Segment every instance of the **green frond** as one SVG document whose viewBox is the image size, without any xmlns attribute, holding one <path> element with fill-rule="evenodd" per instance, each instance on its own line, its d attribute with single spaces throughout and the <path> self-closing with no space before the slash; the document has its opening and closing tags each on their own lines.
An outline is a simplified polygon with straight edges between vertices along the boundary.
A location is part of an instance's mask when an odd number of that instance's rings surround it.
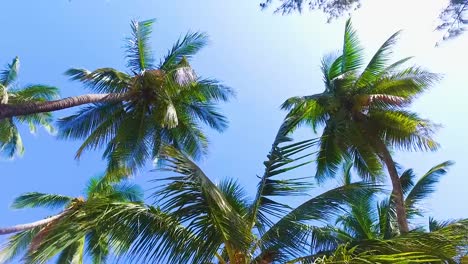
<svg viewBox="0 0 468 264">
<path fill-rule="evenodd" d="M 371 86 L 370 87 L 369 93 L 374 94 L 384 94 L 402 97 L 409 100 L 412 100 L 418 96 L 440 80 L 441 76 L 423 69 L 420 67 L 414 66 L 399 70 L 394 70 L 382 73 L 382 77 Z"/>
<path fill-rule="evenodd" d="M 93 91 L 100 93 L 121 93 L 128 92 L 130 86 L 131 78 L 128 74 L 124 73 L 112 68 L 102 68 L 95 70 L 91 72 L 85 69 L 71 68 L 65 72 L 65 75 L 69 76 L 71 80 L 76 80 L 82 82 L 85 86 L 89 88 Z"/>
<path fill-rule="evenodd" d="M 53 209 L 60 208 L 65 208 L 73 199 L 73 197 L 52 194 L 48 194 L 36 192 L 29 192 L 31 193 L 26 193 L 19 196 L 14 200 L 11 206 L 13 208 L 19 209 L 22 208 L 29 208 L 44 207 Z"/>
<path fill-rule="evenodd" d="M 429 232 L 434 232 L 442 229 L 457 222 L 456 220 L 451 220 L 439 221 L 433 218 L 434 217 L 429 217 L 429 223 L 428 228 L 429 226 Z"/>
<path fill-rule="evenodd" d="M 224 179 L 217 185 L 219 189 L 223 194 L 227 201 L 238 214 L 243 217 L 248 213 L 248 207 L 250 202 L 245 191 L 239 184 L 237 180 L 231 179 Z"/>
<path fill-rule="evenodd" d="M 267 215 L 279 216 L 283 215 L 287 206 L 281 203 L 275 201 L 271 198 L 279 195 L 283 196 L 303 194 L 311 185 L 305 181 L 303 177 L 276 179 L 272 177 L 277 177 L 287 172 L 311 163 L 303 160 L 310 156 L 314 153 L 307 153 L 306 151 L 317 144 L 317 139 L 306 140 L 294 143 L 284 144 L 291 141 L 288 135 L 294 128 L 297 124 L 297 118 L 294 116 L 287 116 L 278 130 L 275 140 L 264 164 L 265 170 L 258 186 L 256 195 L 250 209 L 249 216 L 252 226 L 262 229 L 266 226 L 271 225 Z"/>
<path fill-rule="evenodd" d="M 356 31 L 352 28 L 351 18 L 346 21 L 342 54 L 341 59 L 341 74 L 343 74 L 354 71 L 358 69 L 362 66 L 363 60 L 362 48 L 360 46 L 359 40 L 358 40 Z"/>
<path fill-rule="evenodd" d="M 58 99 L 60 97 L 58 88 L 50 86 L 42 85 L 34 84 L 36 85 L 29 85 L 20 89 L 10 90 L 9 103 L 14 104 L 26 103 L 31 102 L 40 102 L 54 100 Z"/>
<path fill-rule="evenodd" d="M 407 169 L 401 174 L 400 179 L 400 183 L 402 187 L 403 193 L 406 196 L 411 190 L 414 186 L 414 179 L 416 178 L 416 174 L 415 176 L 413 169 Z"/>
<path fill-rule="evenodd" d="M 385 41 L 382 45 L 374 55 L 356 82 L 355 86 L 359 88 L 363 88 L 374 82 L 379 75 L 386 70 L 388 61 L 389 61 L 389 57 L 392 53 L 392 47 L 396 44 L 399 34 L 400 36 L 400 31 L 398 31 Z"/>
<path fill-rule="evenodd" d="M 250 242 L 250 231 L 239 214 L 234 209 L 228 200 L 218 188 L 203 172 L 200 168 L 184 155 L 172 147 L 165 147 L 161 155 L 161 169 L 179 174 L 178 176 L 167 178 L 168 183 L 162 186 L 154 193 L 154 197 L 158 200 L 162 201 L 161 208 L 166 211 L 170 212 L 179 218 L 182 223 L 190 223 L 187 227 L 199 237 L 216 236 L 219 243 L 229 241 L 235 248 L 242 249 L 247 247 Z"/>
<path fill-rule="evenodd" d="M 61 252 L 58 258 L 57 263 L 79 264 L 83 264 L 84 252 L 84 242 L 85 244 L 84 238 L 82 238 L 73 243 L 63 250 Z"/>
<path fill-rule="evenodd" d="M 415 184 L 411 190 L 407 195 L 405 199 L 405 203 L 407 207 L 408 214 L 411 216 L 411 214 L 418 214 L 418 211 L 416 207 L 417 203 L 426 198 L 435 191 L 435 184 L 439 182 L 441 176 L 446 175 L 448 168 L 454 164 L 452 161 L 447 161 L 433 167 L 420 178 Z"/>
<path fill-rule="evenodd" d="M 309 235 L 309 228 L 306 223 L 313 220 L 326 222 L 338 216 L 346 211 L 345 202 L 351 199 L 355 199 L 376 191 L 376 187 L 367 183 L 359 182 L 333 189 L 312 198 L 293 209 L 285 216 L 278 221 L 261 236 L 259 244 L 264 248 L 269 249 L 273 248 L 278 251 L 284 251 L 284 255 L 290 255 L 303 250 L 305 238 Z"/>
<path fill-rule="evenodd" d="M 148 69 L 154 68 L 153 64 L 154 60 L 152 56 L 151 49 L 149 41 L 152 30 L 152 26 L 155 21 L 154 19 L 139 22 L 137 21 L 132 21 L 131 24 L 132 35 L 127 40 L 127 47 L 126 51 L 127 65 L 134 73 L 138 74 Z"/>
<path fill-rule="evenodd" d="M 421 118 L 416 114 L 408 111 L 400 110 L 385 110 L 371 109 L 369 112 L 369 123 L 380 130 L 378 132 L 386 144 L 395 148 L 399 148 L 405 150 L 434 150 L 438 148 L 438 144 L 432 137 L 437 127 L 429 121 Z"/>
<path fill-rule="evenodd" d="M 15 124 L 12 119 L 4 119 L 0 121 L 0 152 L 8 158 L 12 158 L 16 155 L 18 156 L 22 156 L 24 152 L 24 147 L 21 136 L 16 125 Z"/>
<path fill-rule="evenodd" d="M 32 240 L 40 231 L 41 227 L 34 228 L 17 233 L 9 237 L 7 241 L 1 246 L 0 255 L 0 263 L 10 263 L 14 259 L 21 256 L 24 256 L 27 251 L 30 244 Z"/>
<path fill-rule="evenodd" d="M 2 71 L 0 71 L 0 82 L 3 87 L 8 88 L 17 78 L 18 73 L 20 65 L 19 58 L 15 57 L 10 64 L 7 64 L 6 69 Z"/>
<path fill-rule="evenodd" d="M 158 68 L 166 71 L 170 71 L 176 68 L 180 61 L 185 57 L 189 59 L 194 55 L 200 50 L 207 45 L 208 41 L 208 37 L 205 33 L 201 32 L 188 32 L 183 38 L 178 40 L 168 52 L 161 62 Z"/>
</svg>

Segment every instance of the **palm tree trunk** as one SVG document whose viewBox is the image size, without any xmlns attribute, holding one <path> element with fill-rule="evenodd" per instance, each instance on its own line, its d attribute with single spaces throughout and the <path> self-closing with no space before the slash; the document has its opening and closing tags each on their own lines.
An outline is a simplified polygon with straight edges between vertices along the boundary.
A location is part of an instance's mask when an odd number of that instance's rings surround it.
<svg viewBox="0 0 468 264">
<path fill-rule="evenodd" d="M 0 120 L 6 118 L 10 118 L 15 116 L 19 116 L 39 113 L 50 112 L 60 110 L 77 106 L 85 104 L 94 103 L 107 102 L 105 103 L 114 102 L 118 102 L 128 100 L 131 94 L 125 93 L 109 93 L 107 94 L 89 94 L 77 96 L 69 97 L 62 99 L 50 101 L 42 102 L 34 102 L 14 105 L 10 104 L 0 104 Z"/>
<path fill-rule="evenodd" d="M 397 220 L 400 232 L 400 233 L 404 234 L 409 232 L 406 210 L 402 188 L 400 178 L 396 169 L 396 166 L 386 145 L 380 140 L 376 140 L 377 142 L 377 147 L 380 155 L 386 166 L 391 180 L 392 186 L 392 195 L 395 202 Z"/>
<path fill-rule="evenodd" d="M 67 211 L 64 211 L 56 215 L 37 221 L 30 223 L 17 225 L 9 227 L 4 228 L 0 228 L 0 235 L 10 234 L 27 230 L 37 227 L 46 225 L 58 219 L 64 215 L 65 215 Z"/>
</svg>

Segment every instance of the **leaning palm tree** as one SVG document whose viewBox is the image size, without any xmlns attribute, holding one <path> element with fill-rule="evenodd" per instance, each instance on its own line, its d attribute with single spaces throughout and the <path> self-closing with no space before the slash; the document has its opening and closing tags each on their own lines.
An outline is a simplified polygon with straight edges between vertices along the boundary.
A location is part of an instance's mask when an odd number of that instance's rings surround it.
<svg viewBox="0 0 468 264">
<path fill-rule="evenodd" d="M 44 238 L 51 234 L 55 225 L 60 225 L 61 221 L 65 221 L 69 215 L 78 214 L 82 213 L 81 208 L 87 204 L 97 201 L 104 203 L 118 202 L 125 203 L 142 202 L 142 192 L 138 186 L 127 182 L 114 183 L 110 183 L 107 177 L 93 177 L 89 182 L 85 190 L 86 198 L 78 197 L 76 198 L 62 195 L 39 193 L 35 192 L 23 194 L 15 199 L 13 203 L 13 208 L 29 208 L 44 207 L 53 209 L 58 208 L 62 208 L 61 212 L 57 214 L 36 222 L 5 228 L 0 228 L 0 234 L 14 233 L 3 246 L 0 252 L 0 262 L 4 263 L 23 255 L 23 261 L 29 262 L 27 256 L 29 252 L 35 251 L 42 242 Z M 53 255 L 58 255 L 57 263 L 83 263 L 85 252 L 92 257 L 93 263 L 105 263 L 108 256 L 113 245 L 109 243 L 108 237 L 108 233 L 109 226 L 102 225 L 91 228 L 87 233 L 80 236 L 76 236 L 72 233 L 66 232 L 67 236 L 66 246 L 58 250 L 50 247 L 46 253 Z M 121 246 L 124 246 L 124 241 L 120 240 Z"/>
<path fill-rule="evenodd" d="M 217 109 L 216 104 L 220 101 L 227 101 L 233 94 L 232 90 L 213 79 L 200 78 L 191 67 L 188 60 L 207 44 L 207 36 L 202 33 L 189 33 L 175 43 L 173 47 L 159 63 L 155 63 L 150 47 L 149 41 L 153 20 L 131 23 L 132 34 L 128 41 L 126 53 L 128 72 L 122 72 L 112 68 L 102 68 L 91 71 L 83 69 L 71 69 L 66 72 L 72 79 L 79 81 L 92 90 L 110 96 L 112 100 L 98 101 L 94 104 L 84 107 L 75 114 L 59 120 L 58 124 L 60 129 L 59 136 L 69 139 L 84 139 L 76 154 L 77 159 L 86 150 L 105 146 L 103 157 L 108 159 L 110 168 L 120 167 L 123 163 L 127 168 L 141 167 L 148 159 L 156 159 L 163 144 L 170 144 L 195 157 L 203 153 L 206 149 L 207 139 L 201 128 L 202 123 L 221 132 L 227 127 L 227 120 Z"/>
<path fill-rule="evenodd" d="M 58 90 L 54 87 L 36 84 L 18 88 L 17 80 L 20 63 L 19 58 L 15 57 L 12 62 L 6 66 L 6 69 L 0 72 L 0 105 L 4 104 L 17 105 L 25 103 L 38 103 L 54 99 L 58 97 Z M 22 155 L 24 151 L 24 147 L 22 141 L 17 125 L 23 123 L 28 125 L 31 132 L 33 133 L 37 130 L 37 126 L 42 126 L 50 133 L 54 132 L 51 123 L 52 119 L 50 113 L 36 113 L 30 115 L 5 118 L 0 120 L 0 152 L 10 159 L 16 155 Z"/>
<path fill-rule="evenodd" d="M 281 202 L 278 197 L 304 194 L 310 186 L 303 178 L 280 178 L 283 173 L 311 162 L 300 162 L 309 155 L 305 151 L 315 144 L 317 140 L 308 140 L 291 144 L 286 136 L 289 130 L 288 125 L 282 125 L 265 165 L 265 173 L 260 179 L 257 193 L 253 199 L 248 199 L 241 187 L 234 180 L 225 180 L 217 184 L 213 183 L 189 157 L 175 148 L 166 146 L 163 150 L 160 160 L 161 169 L 176 174 L 163 180 L 157 179 L 158 186 L 153 194 L 157 207 L 133 204 L 93 202 L 82 206 L 83 214 L 69 214 L 59 225 L 55 225 L 34 252 L 30 252 L 29 259 L 35 262 L 42 262 L 50 258 L 50 248 L 61 249 L 67 246 L 66 232 L 80 237 L 96 226 L 112 224 L 110 239 L 125 237 L 132 245 L 129 249 L 125 247 L 114 249 L 117 255 L 129 256 L 129 262 L 200 263 L 264 263 L 281 262 L 301 256 L 308 252 L 304 239 L 310 234 L 310 227 L 305 223 L 317 220 L 323 221 L 334 218 L 346 201 L 376 190 L 371 184 L 359 182 L 333 189 L 314 197 L 307 197 L 306 201 L 294 209 Z"/>
<path fill-rule="evenodd" d="M 284 102 L 283 109 L 290 110 L 290 115 L 295 115 L 302 120 L 297 125 L 305 124 L 310 126 L 315 130 L 318 126 L 323 126 L 319 152 L 317 156 L 317 176 L 319 180 L 329 176 L 334 176 L 339 164 L 346 158 L 352 160 L 360 175 L 366 179 L 377 180 L 381 174 L 383 163 L 386 167 L 391 180 L 399 227 L 402 234 L 409 231 L 403 199 L 403 192 L 397 170 L 391 154 L 391 149 L 416 150 L 434 150 L 439 145 L 431 138 L 436 126 L 407 109 L 411 102 L 439 79 L 439 76 L 415 66 L 407 67 L 401 66 L 411 58 L 402 59 L 392 64 L 388 63 L 392 47 L 396 41 L 398 32 L 391 36 L 377 51 L 368 64 L 364 67 L 363 51 L 360 46 L 356 34 L 349 19 L 345 28 L 343 51 L 337 56 L 326 56 L 322 62 L 325 90 L 321 93 L 308 96 L 293 97 Z"/>
</svg>

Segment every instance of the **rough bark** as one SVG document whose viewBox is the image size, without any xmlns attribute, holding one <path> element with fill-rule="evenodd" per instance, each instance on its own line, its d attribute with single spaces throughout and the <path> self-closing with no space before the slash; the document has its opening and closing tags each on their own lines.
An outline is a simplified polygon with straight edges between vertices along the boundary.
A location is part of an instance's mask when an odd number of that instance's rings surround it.
<svg viewBox="0 0 468 264">
<path fill-rule="evenodd" d="M 116 102 L 128 100 L 130 96 L 128 93 L 109 93 L 107 94 L 89 94 L 77 96 L 69 97 L 62 99 L 50 101 L 42 102 L 34 102 L 14 105 L 10 104 L 0 104 L 0 120 L 6 118 L 10 118 L 15 116 L 19 116 L 39 113 L 50 112 L 60 110 L 77 106 L 85 104 L 93 103 L 106 102 Z"/>
<path fill-rule="evenodd" d="M 392 186 L 392 195 L 395 203 L 396 215 L 400 233 L 404 234 L 409 232 L 406 210 L 401 182 L 397 171 L 396 166 L 386 145 L 382 141 L 378 140 L 377 145 L 379 152 L 386 166 L 391 180 Z"/>
<path fill-rule="evenodd" d="M 67 213 L 64 211 L 59 214 L 37 221 L 25 224 L 16 225 L 10 227 L 0 228 L 0 235 L 10 234 L 27 230 L 37 227 L 46 225 L 58 219 Z"/>
</svg>

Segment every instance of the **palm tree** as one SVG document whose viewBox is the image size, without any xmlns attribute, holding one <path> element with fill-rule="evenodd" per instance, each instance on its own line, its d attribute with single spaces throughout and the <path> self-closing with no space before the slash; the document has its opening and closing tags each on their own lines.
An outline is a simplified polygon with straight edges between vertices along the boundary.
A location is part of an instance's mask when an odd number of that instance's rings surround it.
<svg viewBox="0 0 468 264">
<path fill-rule="evenodd" d="M 411 58 L 405 58 L 392 64 L 388 63 L 392 47 L 396 41 L 398 33 L 393 34 L 379 49 L 364 68 L 363 51 L 360 46 L 356 34 L 349 19 L 345 28 L 343 50 L 339 56 L 326 56 L 322 62 L 325 90 L 321 93 L 308 96 L 293 97 L 284 102 L 283 109 L 289 110 L 291 115 L 295 115 L 302 120 L 297 125 L 307 124 L 315 130 L 318 126 L 324 126 L 321 138 L 320 149 L 317 155 L 317 179 L 322 180 L 328 176 L 334 176 L 339 165 L 345 158 L 352 160 L 359 174 L 366 179 L 377 180 L 381 174 L 384 163 L 391 179 L 399 227 L 402 234 L 409 231 L 403 199 L 403 192 L 396 167 L 391 155 L 391 149 L 416 150 L 435 150 L 438 145 L 431 137 L 435 128 L 433 124 L 407 109 L 413 100 L 439 79 L 438 75 L 424 70 L 416 66 L 401 68 Z"/>
<path fill-rule="evenodd" d="M 135 262 L 151 263 L 155 262 L 176 263 L 212 263 L 215 259 L 219 263 L 269 263 L 288 260 L 308 253 L 304 240 L 310 233 L 310 229 L 306 222 L 331 219 L 344 212 L 339 210 L 346 201 L 376 190 L 373 186 L 367 183 L 359 182 L 333 189 L 314 197 L 308 197 L 306 201 L 293 209 L 275 198 L 305 194 L 310 186 L 303 178 L 277 178 L 283 173 L 311 162 L 300 163 L 302 159 L 311 155 L 302 153 L 315 144 L 316 139 L 289 144 L 284 144 L 292 139 L 285 137 L 289 130 L 287 125 L 282 125 L 265 165 L 265 172 L 260 181 L 258 191 L 253 200 L 248 199 L 243 190 L 234 180 L 225 180 L 217 184 L 213 183 L 193 161 L 179 150 L 169 146 L 165 147 L 159 160 L 162 170 L 177 174 L 164 179 L 154 180 L 159 184 L 152 196 L 158 207 L 133 204 L 92 202 L 85 205 L 80 209 L 87 213 L 70 215 L 59 224 L 52 227 L 49 235 L 45 237 L 42 244 L 28 257 L 37 263 L 50 259 L 49 248 L 63 249 L 67 240 L 62 234 L 68 232 L 79 237 L 87 233 L 89 229 L 109 222 L 113 224 L 110 239 L 126 237 L 128 242 L 133 244 L 130 248 L 116 248 L 114 252 L 126 255 Z"/>
<path fill-rule="evenodd" d="M 114 183 L 110 183 L 108 177 L 95 177 L 90 179 L 85 191 L 87 199 L 80 197 L 76 198 L 62 195 L 39 193 L 35 192 L 23 194 L 15 199 L 12 206 L 14 208 L 29 208 L 44 207 L 53 209 L 58 208 L 62 208 L 61 212 L 50 217 L 32 223 L 5 228 L 0 228 L 0 234 L 16 233 L 8 239 L 7 243 L 4 244 L 0 254 L 0 262 L 4 263 L 13 259 L 19 256 L 24 256 L 24 261 L 28 261 L 27 256 L 30 252 L 34 252 L 43 242 L 44 238 L 50 235 L 55 225 L 58 225 L 72 215 L 78 214 L 82 214 L 81 208 L 87 204 L 97 201 L 104 203 L 118 202 L 123 203 L 134 203 L 142 202 L 142 192 L 139 186 L 126 182 Z M 65 232 L 66 241 L 61 249 L 48 248 L 45 253 L 52 255 L 59 255 L 56 263 L 83 263 L 84 252 L 86 251 L 92 258 L 94 263 L 105 263 L 111 249 L 114 245 L 110 244 L 108 238 L 108 232 L 109 226 L 101 225 L 89 229 L 87 233 L 80 236 L 76 236 L 71 232 Z M 124 246 L 124 241 L 120 240 L 121 246 Z"/>
<path fill-rule="evenodd" d="M 430 218 L 428 229 L 429 233 L 425 232 L 428 228 L 417 226 L 405 236 L 400 234 L 396 226 L 393 196 L 383 200 L 371 192 L 366 196 L 359 197 L 355 200 L 347 201 L 349 208 L 348 212 L 339 216 L 333 224 L 329 224 L 323 227 L 314 227 L 311 242 L 312 253 L 314 258 L 321 255 L 326 255 L 330 256 L 330 252 L 340 251 L 342 246 L 346 245 L 348 249 L 358 247 L 357 252 L 374 251 L 379 254 L 401 254 L 391 248 L 422 253 L 426 256 L 436 256 L 446 261 L 452 260 L 459 251 L 453 250 L 462 245 L 466 245 L 467 234 L 463 239 L 464 230 L 468 230 L 468 220 L 438 222 Z M 419 206 L 422 201 L 435 191 L 435 185 L 453 163 L 448 161 L 433 167 L 415 183 L 416 176 L 411 169 L 404 171 L 400 178 L 403 185 L 406 207 L 410 220 L 415 216 L 423 216 L 423 211 Z M 347 163 L 344 167 L 344 185 L 351 183 L 350 171 L 351 163 Z M 427 244 L 418 244 L 414 241 L 424 241 L 427 240 Z"/>
<path fill-rule="evenodd" d="M 17 78 L 20 65 L 19 57 L 15 57 L 12 62 L 6 66 L 6 69 L 0 72 L 0 105 L 4 104 L 15 105 L 20 105 L 24 103 L 39 103 L 53 99 L 58 97 L 58 90 L 54 87 L 35 84 L 20 88 L 17 87 Z M 21 116 L 5 118 L 0 120 L 0 152 L 9 158 L 12 158 L 16 155 L 22 155 L 24 151 L 24 147 L 17 125 L 23 123 L 28 125 L 31 132 L 34 133 L 38 125 L 44 127 L 50 133 L 54 132 L 51 123 L 52 119 L 50 113 L 36 113 L 26 116 Z"/>
<path fill-rule="evenodd" d="M 202 33 L 189 33 L 177 42 L 159 64 L 155 64 L 150 48 L 149 41 L 153 20 L 139 22 L 131 22 L 132 35 L 128 40 L 126 55 L 129 74 L 110 68 L 102 68 L 91 71 L 83 69 L 71 69 L 66 72 L 72 79 L 79 81 L 94 91 L 111 95 L 120 99 L 104 102 L 100 101 L 82 108 L 75 114 L 59 120 L 58 124 L 60 129 L 59 136 L 69 139 L 84 139 L 83 143 L 77 152 L 75 157 L 79 158 L 85 150 L 105 146 L 104 158 L 108 159 L 110 168 L 118 167 L 123 163 L 129 168 L 135 168 L 143 165 L 146 160 L 157 158 L 161 145 L 170 144 L 195 157 L 203 153 L 206 149 L 207 140 L 200 125 L 204 124 L 219 131 L 223 131 L 227 126 L 227 120 L 217 109 L 216 104 L 220 101 L 228 101 L 234 92 L 216 80 L 198 77 L 190 66 L 188 60 L 207 44 L 207 36 Z"/>
<path fill-rule="evenodd" d="M 18 104 L 0 103 L 0 120 L 11 117 L 56 111 L 85 104 L 102 103 L 129 102 L 135 103 L 145 97 L 147 101 L 151 101 L 148 97 L 163 99 L 170 99 L 174 92 L 190 84 L 203 90 L 198 95 L 188 94 L 197 97 L 192 100 L 203 106 L 207 105 L 205 111 L 212 110 L 213 103 L 219 100 L 224 101 L 233 93 L 214 79 L 198 79 L 187 60 L 206 45 L 207 37 L 202 33 L 189 33 L 182 39 L 177 42 L 159 64 L 155 65 L 149 48 L 149 37 L 153 20 L 141 21 L 143 22 L 131 21 L 132 35 L 128 40 L 128 45 L 126 57 L 131 74 L 124 73 L 110 68 L 102 68 L 92 72 L 76 69 L 72 69 L 66 73 L 82 81 L 98 93 L 70 97 L 57 100 L 49 100 L 41 102 L 22 102 Z M 175 109 L 165 109 L 161 115 L 165 115 L 168 123 L 174 122 L 174 110 Z M 202 116 L 201 112 L 197 112 L 194 116 Z M 206 97 L 197 98 L 202 95 Z"/>
</svg>

